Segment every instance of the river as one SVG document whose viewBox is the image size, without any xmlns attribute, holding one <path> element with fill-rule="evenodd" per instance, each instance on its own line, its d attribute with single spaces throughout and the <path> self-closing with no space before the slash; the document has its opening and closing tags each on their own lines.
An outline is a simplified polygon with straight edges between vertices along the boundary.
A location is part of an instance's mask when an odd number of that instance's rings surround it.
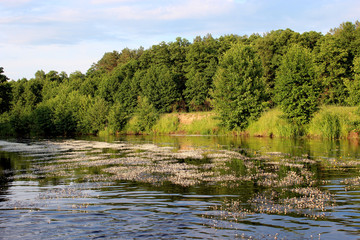
<svg viewBox="0 0 360 240">
<path fill-rule="evenodd" d="M 315 139 L 295 139 L 209 136 L 123 136 L 105 138 L 91 137 L 72 139 L 42 139 L 0 140 L 0 239 L 289 239 L 360 239 L 360 153 L 359 142 L 352 140 L 335 141 Z"/>
</svg>

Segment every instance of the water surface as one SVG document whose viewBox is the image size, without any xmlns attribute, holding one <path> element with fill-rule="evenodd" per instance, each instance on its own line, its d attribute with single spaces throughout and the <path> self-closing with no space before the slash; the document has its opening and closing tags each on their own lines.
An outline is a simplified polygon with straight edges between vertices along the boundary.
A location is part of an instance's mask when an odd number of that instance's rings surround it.
<svg viewBox="0 0 360 240">
<path fill-rule="evenodd" d="M 131 136 L 119 138 L 102 139 L 98 138 L 35 140 L 0 140 L 0 239 L 150 239 L 360 239 L 360 167 L 359 144 L 355 141 L 295 140 L 260 138 L 237 138 L 206 136 L 166 136 L 146 137 Z"/>
</svg>

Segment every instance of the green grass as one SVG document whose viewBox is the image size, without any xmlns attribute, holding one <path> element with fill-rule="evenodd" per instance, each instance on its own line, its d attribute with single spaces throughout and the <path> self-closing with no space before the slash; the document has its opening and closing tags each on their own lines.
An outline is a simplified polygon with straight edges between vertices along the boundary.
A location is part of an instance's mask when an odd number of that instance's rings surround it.
<svg viewBox="0 0 360 240">
<path fill-rule="evenodd" d="M 139 134 L 140 132 L 140 130 L 138 126 L 139 126 L 139 120 L 138 116 L 133 116 L 128 122 L 125 126 L 123 130 L 122 129 L 121 133 L 132 134 Z"/>
<path fill-rule="evenodd" d="M 178 130 L 178 132 L 186 134 L 212 135 L 220 134 L 224 133 L 220 126 L 219 128 L 220 120 L 216 118 L 216 116 L 214 112 L 200 112 L 198 113 L 188 113 L 182 114 L 182 118 L 188 118 L 192 120 L 187 123 L 180 123 Z"/>
<path fill-rule="evenodd" d="M 262 115 L 256 122 L 252 122 L 247 129 L 248 134 L 254 136 L 263 136 L 286 137 L 302 136 L 327 138 L 330 139 L 347 138 L 351 132 L 360 132 L 360 116 L 357 112 L 359 108 L 355 107 L 327 106 L 323 106 L 313 117 L 310 123 L 300 128 L 290 123 L 281 117 L 283 113 L 278 108 L 272 109 L 262 114 Z"/>
<path fill-rule="evenodd" d="M 159 119 L 152 128 L 152 132 L 156 134 L 168 134 L 175 133 L 178 129 L 179 123 L 179 119 L 176 113 L 172 113 L 170 114 L 165 114 L 161 115 Z"/>
<path fill-rule="evenodd" d="M 278 137 L 294 137 L 299 136 L 318 137 L 334 139 L 341 138 L 348 138 L 350 133 L 360 133 L 360 115 L 357 107 L 323 106 L 314 116 L 310 123 L 304 126 L 299 127 L 288 122 L 282 115 L 281 110 L 277 108 L 266 111 L 262 115 L 257 121 L 250 123 L 245 133 L 251 136 Z M 220 121 L 216 116 L 215 112 L 195 112 L 193 113 L 176 113 L 162 114 L 152 128 L 148 131 L 142 133 L 151 134 L 169 134 L 178 133 L 190 135 L 194 134 L 205 135 L 219 135 L 244 134 L 244 132 L 232 131 L 228 131 L 220 127 Z M 122 133 L 133 134 L 140 133 L 138 126 L 138 120 L 135 115 L 128 123 Z"/>
<path fill-rule="evenodd" d="M 276 137 L 292 137 L 297 131 L 296 127 L 285 120 L 287 119 L 282 118 L 282 112 L 277 108 L 275 108 L 263 113 L 261 117 L 257 121 L 250 123 L 246 131 L 249 135 L 253 136 Z"/>
<path fill-rule="evenodd" d="M 308 134 L 311 136 L 327 138 L 333 139 L 342 138 L 347 138 L 351 132 L 359 132 L 360 128 L 360 116 L 357 112 L 357 107 L 350 107 L 328 106 L 323 106 L 314 116 L 308 127 Z"/>
</svg>

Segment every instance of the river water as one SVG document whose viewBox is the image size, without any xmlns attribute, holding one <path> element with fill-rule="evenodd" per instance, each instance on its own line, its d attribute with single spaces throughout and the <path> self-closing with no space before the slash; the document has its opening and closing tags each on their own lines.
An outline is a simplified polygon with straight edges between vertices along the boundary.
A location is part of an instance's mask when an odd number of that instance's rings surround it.
<svg viewBox="0 0 360 240">
<path fill-rule="evenodd" d="M 358 141 L 292 140 L 286 139 L 223 137 L 209 136 L 129 136 L 117 138 L 52 139 L 34 140 L 0 140 L 0 239 L 193 239 L 360 239 L 360 150 Z"/>
</svg>

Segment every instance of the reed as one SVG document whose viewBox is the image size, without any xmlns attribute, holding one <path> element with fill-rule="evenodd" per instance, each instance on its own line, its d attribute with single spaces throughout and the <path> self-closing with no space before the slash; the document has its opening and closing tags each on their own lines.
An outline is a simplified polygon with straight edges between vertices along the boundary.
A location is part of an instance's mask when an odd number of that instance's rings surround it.
<svg viewBox="0 0 360 240">
<path fill-rule="evenodd" d="M 308 136 L 315 136 L 332 139 L 347 138 L 351 132 L 358 132 L 360 129 L 360 117 L 357 113 L 357 107 L 327 106 L 323 106 L 314 116 L 308 127 Z"/>
<path fill-rule="evenodd" d="M 189 117 L 190 121 L 186 123 L 184 123 L 180 121 L 180 126 L 179 124 L 178 132 L 188 134 L 212 135 L 216 135 L 225 133 L 224 129 L 220 127 L 220 123 L 221 121 L 217 118 L 215 114 L 211 112 L 204 112 L 200 113 L 191 113 L 187 115 L 193 117 Z"/>
<path fill-rule="evenodd" d="M 280 109 L 275 108 L 267 111 L 263 113 L 261 117 L 257 121 L 251 122 L 246 130 L 248 134 L 253 136 L 276 137 L 291 137 L 299 133 L 298 127 L 291 124 L 285 119 L 282 117 L 282 113 Z"/>
<path fill-rule="evenodd" d="M 152 128 L 152 132 L 155 134 L 169 134 L 177 132 L 179 124 L 179 119 L 176 113 L 173 113 L 169 114 L 165 114 L 161 115 L 159 119 Z"/>
</svg>

